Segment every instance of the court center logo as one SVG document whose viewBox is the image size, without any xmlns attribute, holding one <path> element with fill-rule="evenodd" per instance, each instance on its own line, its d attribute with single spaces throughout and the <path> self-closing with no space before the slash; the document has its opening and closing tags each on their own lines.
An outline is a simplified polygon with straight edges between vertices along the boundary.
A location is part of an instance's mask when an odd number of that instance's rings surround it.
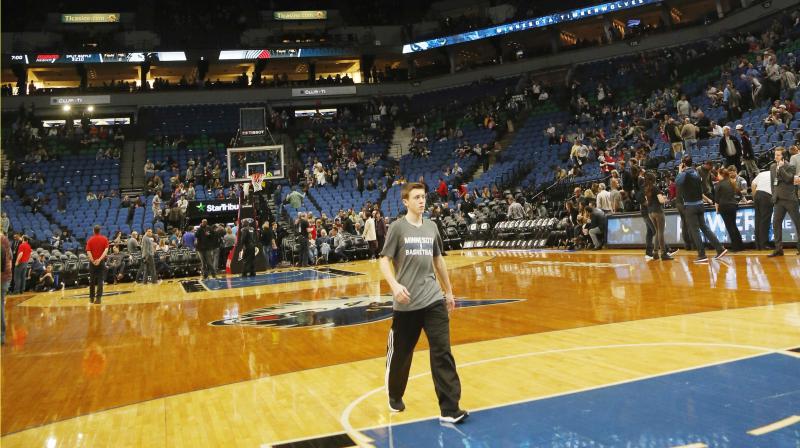
<svg viewBox="0 0 800 448">
<path fill-rule="evenodd" d="M 392 295 L 382 295 L 377 297 L 373 296 L 345 297 L 327 300 L 284 303 L 257 309 L 238 315 L 232 315 L 220 320 L 209 322 L 210 326 L 243 326 L 293 328 L 312 328 L 343 327 L 375 322 L 389 319 L 392 314 Z M 519 302 L 525 299 L 504 299 L 474 300 L 456 299 L 456 308 L 468 308 Z"/>
</svg>

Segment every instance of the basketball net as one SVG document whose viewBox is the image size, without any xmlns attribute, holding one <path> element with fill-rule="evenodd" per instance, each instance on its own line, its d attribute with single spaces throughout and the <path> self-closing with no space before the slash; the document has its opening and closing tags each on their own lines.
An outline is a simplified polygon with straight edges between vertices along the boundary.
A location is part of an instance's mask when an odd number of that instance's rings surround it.
<svg viewBox="0 0 800 448">
<path fill-rule="evenodd" d="M 250 175 L 251 182 L 252 186 L 254 192 L 258 192 L 262 190 L 262 182 L 264 175 L 263 173 L 255 173 Z"/>
</svg>

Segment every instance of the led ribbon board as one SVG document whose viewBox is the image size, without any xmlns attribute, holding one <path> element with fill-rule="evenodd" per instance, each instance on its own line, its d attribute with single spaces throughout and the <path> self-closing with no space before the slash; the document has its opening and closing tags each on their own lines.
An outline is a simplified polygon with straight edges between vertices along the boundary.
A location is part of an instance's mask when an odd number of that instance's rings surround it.
<svg viewBox="0 0 800 448">
<path fill-rule="evenodd" d="M 556 24 L 570 22 L 614 12 L 652 4 L 658 4 L 663 0 L 626 0 L 611 2 L 548 15 L 530 19 L 504 24 L 460 34 L 437 38 L 404 45 L 402 50 L 403 54 L 419 52 L 442 47 L 489 38 L 521 31 L 544 27 Z"/>
</svg>

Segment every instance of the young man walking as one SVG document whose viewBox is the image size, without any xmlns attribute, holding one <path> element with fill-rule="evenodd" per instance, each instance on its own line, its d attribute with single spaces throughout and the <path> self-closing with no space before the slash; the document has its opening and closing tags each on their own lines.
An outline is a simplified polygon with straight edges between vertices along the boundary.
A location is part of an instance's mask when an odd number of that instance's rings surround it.
<svg viewBox="0 0 800 448">
<path fill-rule="evenodd" d="M 397 220 L 390 225 L 380 260 L 380 268 L 393 293 L 393 321 L 388 340 L 386 371 L 386 384 L 391 412 L 402 412 L 405 408 L 402 398 L 406 388 L 414 349 L 424 328 L 430 347 L 430 362 L 432 375 L 441 413 L 440 421 L 446 423 L 461 423 L 469 416 L 468 412 L 459 408 L 461 387 L 450 345 L 449 313 L 455 308 L 455 301 L 445 262 L 442 255 L 442 240 L 435 223 L 422 218 L 426 200 L 424 184 L 416 183 L 404 184 L 401 194 L 402 200 L 408 211 L 405 217 Z"/>
</svg>

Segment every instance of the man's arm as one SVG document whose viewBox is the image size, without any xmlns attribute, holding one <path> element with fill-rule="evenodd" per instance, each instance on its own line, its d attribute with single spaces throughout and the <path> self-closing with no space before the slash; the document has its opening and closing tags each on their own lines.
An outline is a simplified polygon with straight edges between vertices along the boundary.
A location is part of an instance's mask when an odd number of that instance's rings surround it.
<svg viewBox="0 0 800 448">
<path fill-rule="evenodd" d="M 384 256 L 379 259 L 379 267 L 384 277 L 392 290 L 394 298 L 398 303 L 405 304 L 410 303 L 410 294 L 405 286 L 401 285 L 397 280 L 389 257 Z"/>
<path fill-rule="evenodd" d="M 454 296 L 445 261 L 443 256 L 440 255 L 433 258 L 434 269 L 439 280 L 444 290 L 445 294 L 446 304 L 448 311 L 453 311 L 455 304 Z"/>
<path fill-rule="evenodd" d="M 790 184 L 792 184 L 794 180 L 794 167 L 784 162 L 783 165 L 778 167 L 776 174 L 776 176 L 784 182 Z"/>
</svg>

